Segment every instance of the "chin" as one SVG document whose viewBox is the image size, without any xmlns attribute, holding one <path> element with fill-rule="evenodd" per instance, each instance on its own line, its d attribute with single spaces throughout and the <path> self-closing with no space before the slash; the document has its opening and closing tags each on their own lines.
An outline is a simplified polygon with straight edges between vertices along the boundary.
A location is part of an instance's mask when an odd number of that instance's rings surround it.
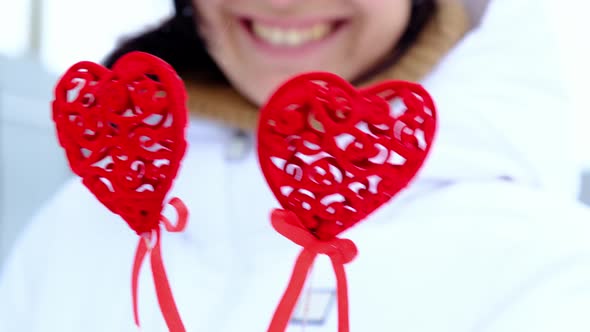
<svg viewBox="0 0 590 332">
<path fill-rule="evenodd" d="M 259 80 L 258 81 L 234 83 L 233 85 L 236 90 L 244 97 L 253 104 L 258 107 L 262 107 L 275 91 L 281 85 L 296 74 L 290 75 L 285 75 L 271 79 Z"/>
<path fill-rule="evenodd" d="M 292 78 L 300 74 L 312 71 L 318 71 L 316 70 L 310 70 L 302 69 L 300 70 L 294 70 L 287 72 L 279 73 L 265 76 L 265 77 L 250 81 L 244 81 L 238 80 L 232 81 L 232 84 L 237 91 L 249 101 L 258 107 L 262 107 L 266 102 L 278 88 Z M 256 74 L 248 74 L 250 75 L 243 74 L 247 77 L 257 77 Z"/>
<path fill-rule="evenodd" d="M 251 91 L 248 89 L 242 89 L 236 88 L 237 91 L 246 99 L 255 106 L 259 108 L 263 106 L 270 97 L 272 94 L 273 90 L 271 91 L 270 89 L 263 91 Z"/>
</svg>

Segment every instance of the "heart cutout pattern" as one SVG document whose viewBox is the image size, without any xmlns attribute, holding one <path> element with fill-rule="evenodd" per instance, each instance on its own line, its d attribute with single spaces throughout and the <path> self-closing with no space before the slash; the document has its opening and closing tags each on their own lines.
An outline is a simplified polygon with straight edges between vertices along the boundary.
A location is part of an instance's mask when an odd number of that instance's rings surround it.
<svg viewBox="0 0 590 332">
<path fill-rule="evenodd" d="M 64 149 L 73 172 L 82 178 L 84 185 L 111 211 L 119 215 L 140 235 L 149 233 L 158 227 L 164 199 L 172 184 L 186 149 L 185 132 L 187 122 L 186 95 L 184 85 L 171 66 L 162 60 L 146 53 L 132 52 L 119 59 L 111 70 L 92 62 L 80 62 L 71 67 L 58 82 L 52 107 L 59 142 Z"/>
<path fill-rule="evenodd" d="M 431 148 L 436 128 L 436 112 L 434 103 L 425 89 L 418 84 L 402 81 L 388 81 L 363 89 L 357 89 L 338 76 L 328 73 L 317 72 L 300 75 L 288 81 L 277 90 L 261 110 L 258 134 L 258 153 L 260 166 L 272 191 L 283 208 L 294 213 L 305 228 L 320 240 L 329 240 L 362 220 L 389 200 L 409 184 L 421 167 Z"/>
</svg>

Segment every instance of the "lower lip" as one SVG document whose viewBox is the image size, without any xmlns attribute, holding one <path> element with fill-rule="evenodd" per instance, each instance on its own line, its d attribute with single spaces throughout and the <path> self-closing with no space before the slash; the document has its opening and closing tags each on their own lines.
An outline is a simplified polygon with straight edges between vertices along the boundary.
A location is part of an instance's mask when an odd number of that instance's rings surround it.
<svg viewBox="0 0 590 332">
<path fill-rule="evenodd" d="M 331 42 L 344 30 L 347 22 L 344 20 L 332 23 L 332 29 L 327 35 L 320 39 L 307 42 L 297 46 L 279 45 L 274 45 L 262 39 L 253 32 L 252 30 L 250 21 L 246 19 L 240 19 L 241 31 L 247 35 L 248 39 L 252 41 L 256 48 L 263 52 L 273 56 L 299 57 L 309 53 L 311 53 Z"/>
</svg>

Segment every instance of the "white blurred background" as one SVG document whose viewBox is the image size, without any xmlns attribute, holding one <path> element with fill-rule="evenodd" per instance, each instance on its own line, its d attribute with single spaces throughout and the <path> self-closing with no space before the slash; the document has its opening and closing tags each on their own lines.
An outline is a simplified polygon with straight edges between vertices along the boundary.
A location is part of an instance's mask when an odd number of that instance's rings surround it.
<svg viewBox="0 0 590 332">
<path fill-rule="evenodd" d="M 0 180 L 0 262 L 20 230 L 38 207 L 44 202 L 69 175 L 63 153 L 58 149 L 49 114 L 49 101 L 57 75 L 79 60 L 101 61 L 121 36 L 142 30 L 147 25 L 153 25 L 172 12 L 172 0 L 0 0 L 0 137 L 1 141 Z M 587 33 L 590 29 L 590 3 L 585 0 L 553 0 L 549 9 L 552 14 L 553 24 L 562 44 L 562 68 L 558 68 L 569 78 L 571 92 L 577 104 L 578 116 L 578 141 L 581 161 L 590 169 L 590 108 L 587 104 L 586 91 L 587 81 L 590 76 L 590 37 Z M 590 176 L 586 176 L 588 183 L 581 196 L 590 203 Z M 480 3 L 486 0 L 463 0 L 472 3 Z"/>
</svg>

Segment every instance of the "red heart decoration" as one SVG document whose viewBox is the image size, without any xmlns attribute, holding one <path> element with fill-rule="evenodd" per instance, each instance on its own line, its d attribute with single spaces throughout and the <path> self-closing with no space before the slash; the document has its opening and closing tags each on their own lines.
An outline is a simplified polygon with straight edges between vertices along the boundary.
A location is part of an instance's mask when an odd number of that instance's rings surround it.
<svg viewBox="0 0 590 332">
<path fill-rule="evenodd" d="M 403 81 L 387 81 L 368 88 L 358 90 L 338 76 L 328 73 L 309 73 L 293 78 L 280 87 L 261 110 L 258 134 L 258 153 L 260 166 L 272 191 L 283 208 L 296 214 L 303 227 L 322 240 L 328 240 L 361 221 L 408 185 L 421 167 L 430 150 L 436 129 L 436 112 L 434 103 L 428 93 L 420 85 Z"/>
<path fill-rule="evenodd" d="M 129 226 L 139 234 L 147 233 L 158 228 L 164 199 L 172 184 L 186 149 L 185 132 L 187 121 L 186 95 L 183 83 L 171 66 L 157 57 L 141 52 L 131 52 L 119 59 L 111 70 L 92 62 L 80 62 L 71 67 L 63 76 L 55 88 L 55 98 L 53 102 L 53 116 L 60 144 L 65 149 L 69 163 L 74 173 L 81 177 L 85 186 L 111 211 L 122 216 Z"/>
</svg>

